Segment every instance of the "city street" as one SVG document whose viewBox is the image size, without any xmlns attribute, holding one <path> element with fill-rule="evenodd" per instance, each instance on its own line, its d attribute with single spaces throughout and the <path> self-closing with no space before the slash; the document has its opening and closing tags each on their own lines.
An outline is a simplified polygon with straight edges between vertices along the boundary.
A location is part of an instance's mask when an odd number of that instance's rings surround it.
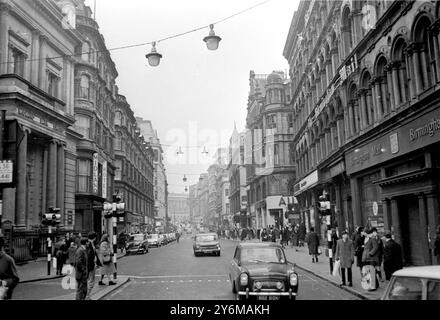
<svg viewBox="0 0 440 320">
<path fill-rule="evenodd" d="M 185 236 L 179 243 L 174 243 L 164 247 L 150 249 L 150 254 L 124 257 L 118 264 L 119 273 L 128 277 L 132 280 L 104 298 L 110 300 L 131 300 L 135 299 L 146 300 L 234 300 L 228 276 L 228 269 L 237 241 L 221 240 L 222 252 L 220 257 L 213 256 L 195 257 L 192 251 L 192 240 Z M 300 286 L 298 300 L 357 300 L 357 297 L 328 283 L 312 275 L 298 270 L 300 277 Z"/>
</svg>

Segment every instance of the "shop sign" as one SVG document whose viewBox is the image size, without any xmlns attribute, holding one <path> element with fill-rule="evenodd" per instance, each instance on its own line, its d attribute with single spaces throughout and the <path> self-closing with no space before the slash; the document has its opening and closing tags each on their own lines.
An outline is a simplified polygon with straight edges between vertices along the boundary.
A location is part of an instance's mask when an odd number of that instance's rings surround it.
<svg viewBox="0 0 440 320">
<path fill-rule="evenodd" d="M 378 214 L 378 204 L 377 202 L 373 202 L 373 208 L 372 206 L 374 216 L 377 216 Z"/>
<path fill-rule="evenodd" d="M 368 144 L 346 154 L 346 160 L 347 174 L 352 174 L 391 159 L 397 156 L 401 156 L 440 141 L 440 110 L 435 110 L 421 116 L 415 120 L 395 130 L 390 134 L 385 135 Z"/>
<path fill-rule="evenodd" d="M 93 193 L 98 193 L 98 173 L 99 166 L 98 157 L 98 153 L 94 153 L 93 156 Z"/>
<path fill-rule="evenodd" d="M 13 182 L 13 176 L 14 178 L 13 171 L 13 162 L 10 160 L 1 160 L 0 163 L 0 184 L 8 184 Z"/>
<path fill-rule="evenodd" d="M 288 202 L 289 203 L 293 203 L 294 201 L 293 197 L 275 196 L 270 196 L 266 198 L 267 209 L 269 210 L 273 209 L 278 210 L 286 208 Z"/>
<path fill-rule="evenodd" d="M 300 194 L 304 191 L 314 186 L 318 183 L 318 171 L 316 170 L 308 176 L 302 180 L 297 184 L 294 187 L 294 195 L 296 196 Z"/>
<path fill-rule="evenodd" d="M 107 197 L 107 163 L 108 162 L 104 161 L 102 167 L 102 198 L 106 199 Z"/>
</svg>

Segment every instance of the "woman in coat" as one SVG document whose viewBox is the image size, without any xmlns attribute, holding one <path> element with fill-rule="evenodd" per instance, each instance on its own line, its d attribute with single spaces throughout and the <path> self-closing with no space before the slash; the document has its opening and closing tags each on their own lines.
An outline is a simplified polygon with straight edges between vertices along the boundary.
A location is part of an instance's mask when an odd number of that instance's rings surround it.
<svg viewBox="0 0 440 320">
<path fill-rule="evenodd" d="M 313 227 L 310 228 L 310 233 L 307 235 L 306 240 L 307 245 L 308 243 L 309 254 L 312 255 L 312 263 L 315 263 L 315 258 L 317 263 L 318 261 L 318 252 L 319 242 L 319 238 Z"/>
<path fill-rule="evenodd" d="M 362 258 L 363 253 L 365 244 L 365 239 L 364 228 L 361 226 L 360 228 L 359 226 L 353 238 L 353 244 L 355 249 L 356 263 L 356 264 L 358 268 L 359 266 L 361 275 L 362 275 L 362 269 L 363 265 Z"/>
<path fill-rule="evenodd" d="M 116 272 L 115 267 L 113 261 L 113 252 L 111 246 L 109 242 L 109 238 L 107 234 L 104 234 L 102 237 L 99 248 L 99 258 L 102 265 L 101 272 L 101 280 L 99 281 L 99 285 L 105 285 L 103 281 L 104 278 L 107 274 L 107 276 L 109 280 L 109 285 L 115 285 L 116 283 L 111 280 L 111 276 Z"/>
<path fill-rule="evenodd" d="M 348 234 L 345 230 L 342 235 L 342 239 L 338 240 L 336 246 L 335 257 L 336 261 L 340 260 L 341 273 L 342 281 L 341 285 L 346 285 L 345 276 L 345 270 L 347 270 L 348 285 L 351 287 L 352 285 L 352 265 L 354 261 L 354 249 L 353 242 L 349 239 Z"/>
</svg>

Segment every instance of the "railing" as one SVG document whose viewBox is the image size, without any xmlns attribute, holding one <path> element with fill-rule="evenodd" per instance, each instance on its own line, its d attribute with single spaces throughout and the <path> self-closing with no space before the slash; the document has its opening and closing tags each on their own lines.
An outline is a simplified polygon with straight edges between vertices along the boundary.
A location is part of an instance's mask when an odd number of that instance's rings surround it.
<svg viewBox="0 0 440 320">
<path fill-rule="evenodd" d="M 14 258 L 15 262 L 20 263 L 47 256 L 47 239 L 49 234 L 47 229 L 43 229 L 39 230 L 26 231 L 16 230 L 12 230 L 12 238 L 9 247 L 5 248 L 8 254 L 9 254 Z M 65 237 L 66 233 L 73 233 L 78 236 L 79 232 L 73 232 L 70 230 L 53 230 L 51 235 L 54 245 L 64 237 Z M 82 234 L 87 234 L 86 232 L 82 232 Z"/>
</svg>

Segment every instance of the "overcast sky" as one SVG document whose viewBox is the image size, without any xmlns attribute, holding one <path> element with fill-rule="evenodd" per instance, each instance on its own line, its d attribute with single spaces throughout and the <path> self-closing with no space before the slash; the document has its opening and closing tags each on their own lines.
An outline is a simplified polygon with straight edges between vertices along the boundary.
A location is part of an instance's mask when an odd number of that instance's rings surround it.
<svg viewBox="0 0 440 320">
<path fill-rule="evenodd" d="M 272 0 L 254 9 L 216 25 L 214 30 L 222 39 L 218 51 L 209 51 L 202 39 L 210 32 L 208 28 L 184 36 L 159 43 L 157 49 L 164 57 L 157 68 L 149 67 L 144 55 L 152 49 L 148 46 L 111 52 L 119 73 L 117 81 L 120 94 L 125 95 L 136 115 L 152 121 L 162 143 L 173 147 L 164 147 L 170 192 L 184 193 L 183 173 L 187 174 L 188 180 L 187 185 L 197 183 L 199 173 L 205 172 L 218 146 L 226 147 L 235 122 L 239 131 L 244 130 L 249 87 L 249 71 L 253 70 L 258 74 L 268 74 L 275 70 L 287 71 L 288 65 L 282 54 L 293 15 L 299 4 L 299 0 Z M 215 22 L 261 2 L 263 0 L 162 0 L 158 1 L 144 0 L 97 0 L 96 17 L 108 48 L 153 41 Z M 182 145 L 183 156 L 176 158 L 177 145 Z M 202 157 L 203 146 L 207 147 L 210 157 Z M 93 9 L 93 0 L 86 0 L 87 4 Z"/>
</svg>

